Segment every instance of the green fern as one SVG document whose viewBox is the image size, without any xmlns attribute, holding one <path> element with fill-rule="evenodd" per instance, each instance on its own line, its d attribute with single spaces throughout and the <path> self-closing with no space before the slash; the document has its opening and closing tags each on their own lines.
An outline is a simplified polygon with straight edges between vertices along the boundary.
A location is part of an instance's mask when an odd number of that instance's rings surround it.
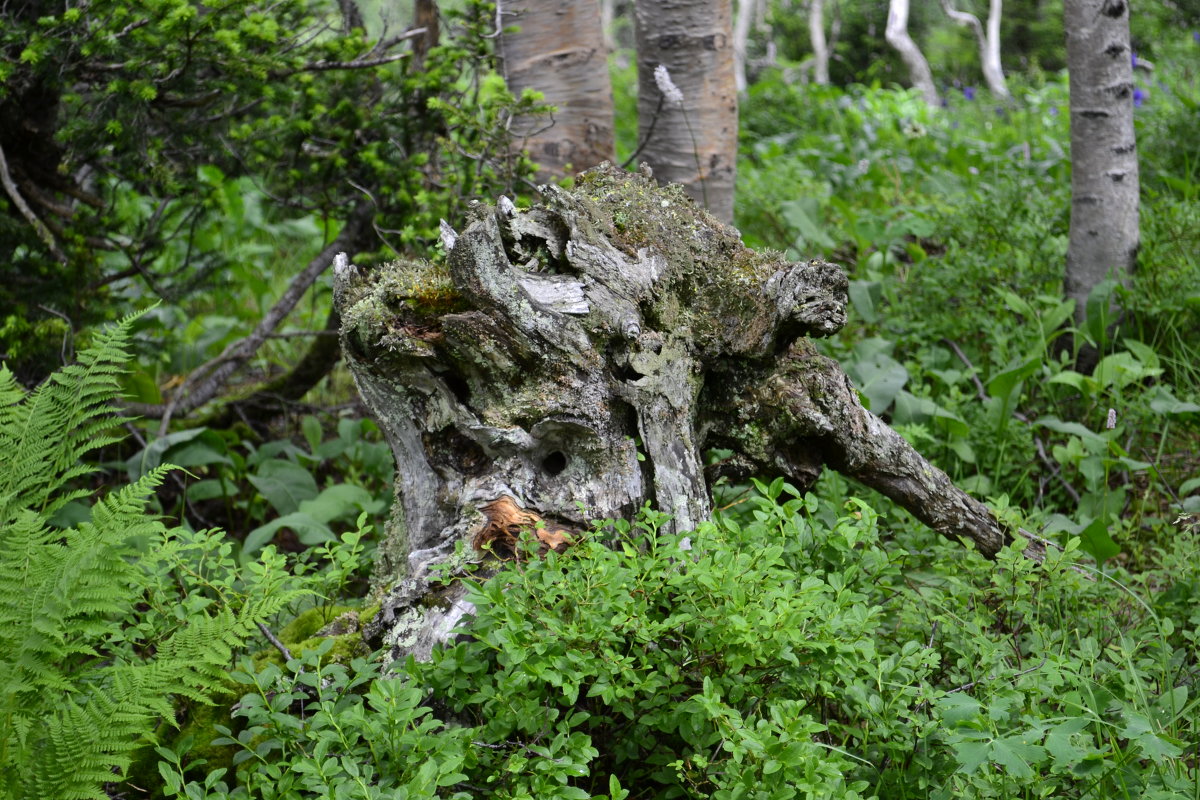
<svg viewBox="0 0 1200 800">
<path fill-rule="evenodd" d="M 65 529 L 50 526 L 50 518 L 67 503 L 91 494 L 72 485 L 91 470 L 79 460 L 88 452 L 120 440 L 113 432 L 118 419 L 114 407 L 134 315 L 98 335 L 92 348 L 28 395 L 0 364 L 0 450 L 9 466 L 0 471 L 0 796 L 16 798 L 105 798 L 103 784 L 118 780 L 136 748 L 150 739 L 161 720 L 174 725 L 173 696 L 204 702 L 258 622 L 270 618 L 299 595 L 294 591 L 276 591 L 267 596 L 221 596 L 225 602 L 201 611 L 193 602 L 183 620 L 166 625 L 141 618 L 134 608 L 158 586 L 178 533 L 146 513 L 146 502 L 170 468 L 163 466 L 94 503 L 90 520 Z"/>
</svg>

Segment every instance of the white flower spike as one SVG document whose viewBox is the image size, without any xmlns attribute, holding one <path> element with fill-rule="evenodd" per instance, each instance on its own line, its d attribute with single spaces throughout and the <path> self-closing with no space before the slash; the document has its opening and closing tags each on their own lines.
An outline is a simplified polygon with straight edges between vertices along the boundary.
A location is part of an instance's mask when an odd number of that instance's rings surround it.
<svg viewBox="0 0 1200 800">
<path fill-rule="evenodd" d="M 667 103 L 682 107 L 684 99 L 681 91 L 673 82 L 666 66 L 661 64 L 655 68 L 654 74 L 654 78 L 657 85 Z"/>
</svg>

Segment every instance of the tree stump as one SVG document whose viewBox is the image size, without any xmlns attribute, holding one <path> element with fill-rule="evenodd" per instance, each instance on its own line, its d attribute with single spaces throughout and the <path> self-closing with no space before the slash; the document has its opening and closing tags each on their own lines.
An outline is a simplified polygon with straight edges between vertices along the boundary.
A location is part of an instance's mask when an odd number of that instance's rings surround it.
<svg viewBox="0 0 1200 800">
<path fill-rule="evenodd" d="M 831 335 L 845 324 L 848 281 L 839 267 L 823 261 L 787 262 L 780 254 L 748 250 L 736 232 L 700 208 L 677 186 L 659 188 L 650 177 L 604 165 L 578 176 L 573 189 L 544 186 L 542 204 L 519 210 L 503 196 L 495 206 L 476 203 L 461 234 L 444 225 L 446 264 L 401 261 L 363 276 L 341 256 L 335 264 L 335 300 L 343 321 L 342 346 L 364 401 L 386 436 L 396 459 L 396 507 L 379 552 L 374 582 L 387 593 L 372 633 L 385 635 L 395 654 L 428 652 L 470 610 L 456 590 L 442 587 L 431 601 L 426 579 L 432 566 L 450 561 L 459 542 L 469 549 L 488 540 L 497 551 L 511 546 L 516 530 L 538 524 L 543 546 L 561 548 L 590 519 L 630 515 L 647 501 L 670 516 L 673 531 L 691 530 L 711 513 L 710 486 L 718 476 L 783 475 L 800 488 L 810 486 L 825 464 L 887 495 L 942 535 L 970 542 L 991 557 L 1015 535 L 863 405 L 838 363 L 817 353 L 810 338 Z M 704 455 L 712 447 L 734 454 L 706 471 Z M 1031 536 L 1027 554 L 1040 559 L 1044 543 Z"/>
</svg>

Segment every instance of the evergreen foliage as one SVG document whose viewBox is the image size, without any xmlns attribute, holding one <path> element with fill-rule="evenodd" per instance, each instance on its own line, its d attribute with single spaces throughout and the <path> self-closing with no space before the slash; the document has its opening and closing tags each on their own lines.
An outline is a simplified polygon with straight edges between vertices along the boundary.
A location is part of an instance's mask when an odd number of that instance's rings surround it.
<svg viewBox="0 0 1200 800">
<path fill-rule="evenodd" d="M 161 720 L 174 720 L 173 694 L 203 702 L 219 683 L 234 653 L 255 627 L 297 597 L 294 591 L 260 592 L 177 606 L 183 615 L 164 605 L 162 576 L 177 566 L 194 534 L 168 528 L 145 511 L 148 499 L 170 469 L 164 465 L 95 502 L 89 520 L 58 528 L 54 514 L 91 493 L 76 483 L 91 471 L 79 461 L 84 454 L 117 440 L 113 405 L 134 315 L 96 336 L 94 346 L 31 393 L 23 392 L 6 366 L 0 366 L 0 447 L 10 464 L 0 477 L 0 796 L 16 798 L 103 798 L 102 786 L 128 765 L 131 753 Z"/>
</svg>

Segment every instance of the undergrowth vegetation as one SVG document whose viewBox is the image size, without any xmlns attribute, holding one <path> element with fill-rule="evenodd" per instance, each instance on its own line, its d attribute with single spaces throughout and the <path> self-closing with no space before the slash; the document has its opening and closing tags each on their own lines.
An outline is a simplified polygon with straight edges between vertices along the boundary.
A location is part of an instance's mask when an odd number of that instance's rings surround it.
<svg viewBox="0 0 1200 800">
<path fill-rule="evenodd" d="M 1063 546 L 1039 567 L 1008 549 L 993 563 L 935 536 L 889 502 L 829 473 L 807 494 L 779 480 L 717 486 L 718 515 L 695 532 L 668 537 L 650 508 L 631 520 L 601 521 L 571 550 L 466 577 L 477 613 L 469 631 L 426 664 L 384 662 L 358 630 L 379 608 L 363 596 L 378 529 L 392 508 L 392 458 L 374 423 L 360 418 L 347 374 L 336 371 L 266 435 L 242 425 L 127 423 L 109 414 L 114 396 L 160 403 L 165 388 L 245 334 L 322 237 L 317 217 L 272 212 L 253 182 L 208 169 L 196 177 L 215 198 L 190 236 L 223 271 L 213 291 L 79 338 L 80 361 L 28 394 L 0 367 L 0 638 L 0 787 L 9 797 L 366 798 L 1200 798 L 1200 360 L 1200 93 L 1192 34 L 1176 30 L 1179 43 L 1162 38 L 1137 116 L 1143 184 L 1140 265 L 1129 286 L 1102 285 L 1085 324 L 1075 327 L 1061 287 L 1070 203 L 1066 77 L 1036 72 L 1013 78 L 1009 104 L 948 87 L 945 109 L 928 110 L 910 92 L 878 85 L 802 86 L 762 74 L 743 103 L 737 222 L 748 245 L 837 260 L 850 274 L 851 325 L 822 346 L 844 364 L 867 404 L 1006 520 L 1039 531 Z M 293 364 L 329 311 L 329 286 L 322 287 L 250 366 L 260 378 Z M 615 66 L 618 109 L 631 108 L 632 70 Z M 1086 342 L 1103 353 L 1094 371 L 1077 370 L 1074 354 Z M 431 239 L 432 211 L 401 239 Z M 121 315 L 147 298 L 116 286 Z M 1104 313 L 1114 295 L 1126 312 L 1113 328 Z M 162 268 L 196 254 L 166 251 Z M 619 132 L 626 154 L 636 145 L 628 126 Z"/>
</svg>

